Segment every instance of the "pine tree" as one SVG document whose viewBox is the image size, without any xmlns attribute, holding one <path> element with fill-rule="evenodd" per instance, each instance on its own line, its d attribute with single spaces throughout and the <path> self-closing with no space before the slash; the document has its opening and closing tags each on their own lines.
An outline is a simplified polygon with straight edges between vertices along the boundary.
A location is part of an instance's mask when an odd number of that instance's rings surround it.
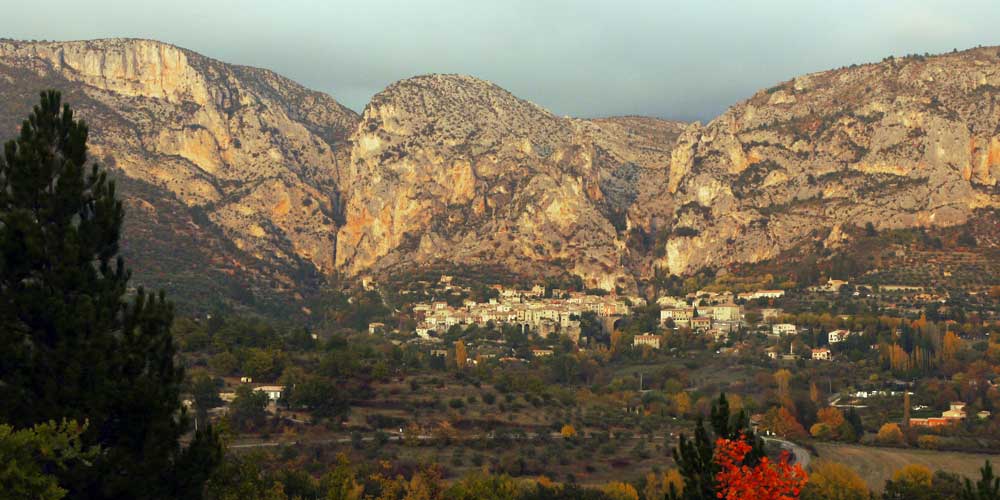
<svg viewBox="0 0 1000 500">
<path fill-rule="evenodd" d="M 731 414 L 724 392 L 712 406 L 710 412 L 710 423 L 715 436 L 713 440 L 704 426 L 703 418 L 699 416 L 696 423 L 694 438 L 690 439 L 683 435 L 680 436 L 678 445 L 673 451 L 673 457 L 684 480 L 684 487 L 681 495 L 673 492 L 668 496 L 672 499 L 695 500 L 716 499 L 716 475 L 720 469 L 715 460 L 715 439 L 720 438 L 735 440 L 744 440 L 750 447 L 743 462 L 754 467 L 765 455 L 762 441 L 749 427 L 749 418 L 743 409 L 736 415 Z"/>
<path fill-rule="evenodd" d="M 6 143 L 0 162 L 0 343 L 5 349 L 5 362 L 0 365 L 0 420 L 22 429 L 40 422 L 67 419 L 90 423 L 82 437 L 85 446 L 100 445 L 101 452 L 91 467 L 73 467 L 61 472 L 60 482 L 74 498 L 169 498 L 178 495 L 173 470 L 178 460 L 194 460 L 193 454 L 205 446 L 182 452 L 177 439 L 187 430 L 188 420 L 178 400 L 183 371 L 174 361 L 175 348 L 170 333 L 173 311 L 163 294 L 153 295 L 139 289 L 130 302 L 126 298 L 130 275 L 118 253 L 124 210 L 116 195 L 115 185 L 100 166 L 87 163 L 87 125 L 75 119 L 69 106 L 62 106 L 59 92 L 46 91 L 20 130 L 20 137 Z"/>
<path fill-rule="evenodd" d="M 984 466 L 980 469 L 981 475 L 981 479 L 973 484 L 969 479 L 965 479 L 964 489 L 961 494 L 961 500 L 1000 500 L 1000 479 L 994 475 L 991 463 L 987 460 Z"/>
</svg>

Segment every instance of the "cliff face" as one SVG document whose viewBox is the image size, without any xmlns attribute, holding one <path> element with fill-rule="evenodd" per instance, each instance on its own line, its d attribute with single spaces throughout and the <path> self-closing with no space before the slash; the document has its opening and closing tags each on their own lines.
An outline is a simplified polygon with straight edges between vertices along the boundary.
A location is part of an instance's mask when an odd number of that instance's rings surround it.
<svg viewBox="0 0 1000 500">
<path fill-rule="evenodd" d="M 0 40 L 0 130 L 11 136 L 42 88 L 60 88 L 80 115 L 92 123 L 91 153 L 117 171 L 135 219 L 126 228 L 126 251 L 138 257 L 138 277 L 152 284 L 169 283 L 172 269 L 145 277 L 142 272 L 165 254 L 200 263 L 183 272 L 205 284 L 207 276 L 243 276 L 258 289 L 295 291 L 336 271 L 350 276 L 388 272 L 433 263 L 494 266 L 536 276 L 566 272 L 582 276 L 589 286 L 629 288 L 658 269 L 675 274 L 767 259 L 809 240 L 831 247 L 841 243 L 843 225 L 873 223 L 877 228 L 961 224 L 977 209 L 1000 206 L 1000 50 L 987 48 L 927 58 L 913 57 L 807 75 L 761 91 L 704 126 L 632 116 L 589 120 L 559 117 L 490 83 L 464 76 L 430 74 L 401 81 L 377 94 L 360 117 L 328 97 L 265 70 L 228 65 L 167 44 L 143 40 L 31 43 Z M 144 229 L 143 221 L 159 225 L 155 231 Z"/>
<path fill-rule="evenodd" d="M 153 41 L 118 39 L 76 42 L 31 43 L 0 40 L 0 92 L 7 99 L 4 120 L 23 119 L 43 85 L 62 89 L 82 117 L 92 123 L 90 146 L 92 157 L 110 164 L 123 175 L 158 188 L 209 220 L 249 259 L 261 261 L 278 288 L 295 286 L 293 275 L 305 265 L 326 273 L 332 271 L 335 246 L 338 168 L 347 158 L 346 142 L 359 117 L 324 94 L 314 92 L 266 70 L 225 64 L 177 47 Z"/>
<path fill-rule="evenodd" d="M 664 168 L 674 133 L 671 123 L 639 119 L 600 120 L 590 121 L 559 118 L 540 107 L 517 98 L 493 84 L 465 76 L 433 75 L 417 77 L 397 83 L 375 96 L 365 110 L 353 140 L 350 163 L 344 176 L 345 222 L 338 232 L 337 265 L 348 274 L 430 262 L 500 265 L 523 272 L 547 273 L 565 270 L 581 276 L 589 285 L 610 288 L 632 282 L 621 262 L 626 245 L 619 235 L 625 212 L 635 198 L 640 170 Z"/>
<path fill-rule="evenodd" d="M 705 126 L 691 125 L 682 135 L 672 154 L 667 176 L 633 205 L 628 217 L 636 230 L 658 236 L 652 265 L 676 274 L 739 262 L 753 262 L 776 256 L 780 251 L 812 237 L 824 245 L 837 245 L 841 226 L 871 223 L 878 228 L 955 225 L 965 222 L 975 209 L 1000 206 L 1000 49 L 988 48 L 932 57 L 909 57 L 803 76 L 757 93 Z"/>
</svg>

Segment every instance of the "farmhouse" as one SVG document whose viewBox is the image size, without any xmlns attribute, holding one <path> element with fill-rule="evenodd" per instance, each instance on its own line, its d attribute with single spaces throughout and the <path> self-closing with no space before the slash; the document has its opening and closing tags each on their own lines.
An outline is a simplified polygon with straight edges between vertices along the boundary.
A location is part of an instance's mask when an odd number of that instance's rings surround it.
<svg viewBox="0 0 1000 500">
<path fill-rule="evenodd" d="M 833 344 L 846 340 L 850 333 L 848 330 L 835 330 L 828 333 L 828 343 Z"/>
<path fill-rule="evenodd" d="M 776 336 L 793 335 L 797 333 L 797 328 L 794 324 L 783 323 L 779 324 L 772 325 L 772 335 Z"/>
<path fill-rule="evenodd" d="M 826 348 L 819 348 L 817 349 L 812 349 L 811 354 L 811 358 L 814 360 L 826 360 L 828 361 L 832 359 L 832 355 L 830 349 Z"/>
<path fill-rule="evenodd" d="M 633 338 L 633 346 L 649 346 L 655 349 L 660 349 L 660 337 L 656 335 L 645 334 L 641 334 L 637 335 Z"/>
</svg>

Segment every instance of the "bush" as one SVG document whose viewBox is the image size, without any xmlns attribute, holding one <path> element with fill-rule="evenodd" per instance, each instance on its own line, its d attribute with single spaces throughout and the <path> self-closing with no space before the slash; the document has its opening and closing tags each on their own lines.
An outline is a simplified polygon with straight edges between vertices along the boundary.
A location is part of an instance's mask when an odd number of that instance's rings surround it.
<svg viewBox="0 0 1000 500">
<path fill-rule="evenodd" d="M 457 409 L 464 408 L 465 404 L 464 401 L 458 398 L 454 398 L 449 401 L 449 406 L 454 409 Z"/>
</svg>

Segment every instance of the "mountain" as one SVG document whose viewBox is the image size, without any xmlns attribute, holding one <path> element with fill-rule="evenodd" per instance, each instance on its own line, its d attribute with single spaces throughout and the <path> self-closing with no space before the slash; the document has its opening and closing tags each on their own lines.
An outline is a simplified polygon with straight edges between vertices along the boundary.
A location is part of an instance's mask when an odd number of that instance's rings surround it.
<svg viewBox="0 0 1000 500">
<path fill-rule="evenodd" d="M 78 114 L 91 123 L 90 155 L 114 169 L 131 212 L 123 239 L 126 257 L 136 257 L 137 282 L 171 287 L 171 280 L 181 280 L 195 294 L 204 286 L 219 286 L 216 276 L 238 281 L 227 286 L 251 294 L 295 289 L 307 281 L 315 281 L 333 270 L 338 198 L 338 167 L 348 161 L 348 139 L 360 117 L 325 94 L 309 90 L 268 70 L 226 64 L 171 45 L 147 40 L 113 39 L 75 42 L 36 42 L 0 41 L 0 130 L 11 136 L 43 88 L 61 89 Z M 197 286 L 182 277 L 186 274 L 204 283 Z"/>
<path fill-rule="evenodd" d="M 508 270 L 531 278 L 576 274 L 590 287 L 632 289 L 655 274 L 682 274 L 774 259 L 804 245 L 833 249 L 850 237 L 852 227 L 871 223 L 877 228 L 959 225 L 1000 204 L 1000 49 L 982 48 L 930 57 L 914 56 L 805 75 L 759 92 L 703 126 L 635 116 L 592 119 L 560 117 L 489 82 L 461 75 L 423 75 L 396 82 L 372 98 L 360 116 L 332 99 L 266 70 L 226 64 L 171 45 L 148 40 L 116 39 L 72 42 L 24 42 L 0 40 L 0 131 L 11 136 L 42 88 L 58 88 L 92 127 L 91 154 L 114 170 L 129 207 L 124 246 L 139 283 L 175 290 L 201 304 L 216 297 L 254 306 L 272 300 L 301 309 L 304 296 L 333 276 L 395 275 L 433 266 Z"/>
<path fill-rule="evenodd" d="M 1000 207 L 1000 49 L 993 47 L 935 56 L 913 56 L 805 75 L 756 93 L 705 126 L 693 125 L 685 130 L 672 153 L 667 175 L 632 206 L 628 216 L 634 231 L 655 235 L 653 265 L 678 275 L 709 267 L 765 260 L 810 239 L 829 247 L 840 243 L 845 225 L 863 226 L 869 223 L 880 229 L 920 226 L 950 226 L 964 223 L 978 210 Z"/>
<path fill-rule="evenodd" d="M 476 265 L 494 264 L 537 275 L 565 272 L 581 276 L 588 285 L 606 288 L 634 283 L 621 263 L 627 246 L 622 238 L 626 214 L 645 179 L 663 171 L 681 126 L 672 122 L 639 118 L 580 120 L 559 117 L 488 82 L 459 75 L 427 75 L 398 82 L 375 96 L 366 108 L 354 138 L 344 191 L 344 224 L 338 232 L 337 265 L 348 275 L 436 262 Z"/>
</svg>

